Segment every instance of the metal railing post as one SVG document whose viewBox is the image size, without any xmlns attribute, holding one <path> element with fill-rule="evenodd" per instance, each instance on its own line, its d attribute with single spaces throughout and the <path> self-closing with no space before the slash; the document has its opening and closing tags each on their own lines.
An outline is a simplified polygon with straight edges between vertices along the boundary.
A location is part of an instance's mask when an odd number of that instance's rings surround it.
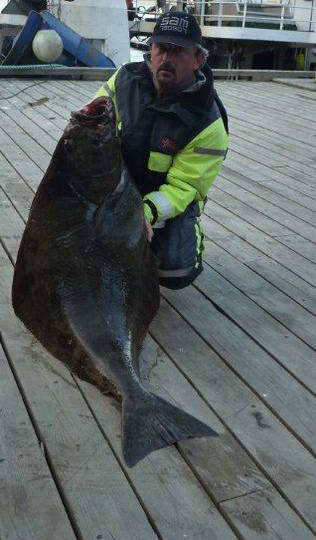
<svg viewBox="0 0 316 540">
<path fill-rule="evenodd" d="M 312 31 L 312 26 L 313 20 L 314 16 L 313 18 L 314 6 L 314 0 L 312 0 L 312 4 L 310 13 L 309 30 L 310 31 Z"/>
<path fill-rule="evenodd" d="M 223 8 L 223 0 L 221 0 L 219 1 L 218 14 L 218 26 L 222 26 L 222 22 Z"/>
<path fill-rule="evenodd" d="M 244 7 L 243 12 L 242 27 L 244 28 L 246 23 L 247 7 L 247 0 L 244 0 Z"/>
<path fill-rule="evenodd" d="M 283 3 L 281 11 L 280 29 L 281 30 L 283 30 L 284 22 L 284 15 L 285 7 L 284 0 L 283 1 Z"/>
<path fill-rule="evenodd" d="M 201 16 L 201 23 L 203 26 L 205 22 L 204 18 L 205 20 L 205 0 L 202 0 L 201 5 L 200 18 Z"/>
</svg>

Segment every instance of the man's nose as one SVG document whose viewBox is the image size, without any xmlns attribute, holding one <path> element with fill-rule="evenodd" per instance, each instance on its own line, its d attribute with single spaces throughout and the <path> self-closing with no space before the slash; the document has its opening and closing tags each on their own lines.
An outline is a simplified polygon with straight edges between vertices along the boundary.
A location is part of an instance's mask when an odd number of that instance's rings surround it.
<svg viewBox="0 0 316 540">
<path fill-rule="evenodd" d="M 170 59 L 172 55 L 172 51 L 171 51 L 167 49 L 165 50 L 164 50 L 162 54 L 162 58 L 164 62 Z"/>
</svg>

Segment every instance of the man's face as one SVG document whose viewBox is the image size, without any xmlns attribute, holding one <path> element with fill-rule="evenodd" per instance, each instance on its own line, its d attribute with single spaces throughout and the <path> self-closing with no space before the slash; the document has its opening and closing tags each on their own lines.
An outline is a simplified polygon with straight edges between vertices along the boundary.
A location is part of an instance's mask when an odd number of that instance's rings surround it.
<svg viewBox="0 0 316 540">
<path fill-rule="evenodd" d="M 153 43 L 151 49 L 151 66 L 155 85 L 160 94 L 171 94 L 185 88 L 194 81 L 194 72 L 199 69 L 202 63 L 203 59 L 201 52 L 195 47 L 186 48 L 166 43 L 162 44 L 157 44 Z"/>
</svg>

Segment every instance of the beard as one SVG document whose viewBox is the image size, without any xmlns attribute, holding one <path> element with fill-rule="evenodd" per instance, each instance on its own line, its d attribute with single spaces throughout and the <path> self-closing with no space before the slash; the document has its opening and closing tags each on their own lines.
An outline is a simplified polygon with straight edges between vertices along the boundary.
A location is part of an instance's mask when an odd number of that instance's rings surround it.
<svg viewBox="0 0 316 540">
<path fill-rule="evenodd" d="M 157 69 L 156 73 L 152 72 L 154 85 L 159 97 L 163 97 L 173 95 L 178 93 L 183 90 L 189 86 L 193 83 L 195 79 L 194 75 L 187 78 L 185 80 L 177 81 L 176 74 L 176 70 L 174 66 L 171 62 L 165 62 Z M 170 77 L 160 77 L 159 74 L 163 71 L 170 73 Z"/>
</svg>

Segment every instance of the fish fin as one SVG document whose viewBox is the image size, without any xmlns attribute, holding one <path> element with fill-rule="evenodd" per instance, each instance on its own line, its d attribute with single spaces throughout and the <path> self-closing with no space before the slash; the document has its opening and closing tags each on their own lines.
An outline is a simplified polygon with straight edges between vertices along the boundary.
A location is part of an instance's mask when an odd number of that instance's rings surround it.
<svg viewBox="0 0 316 540">
<path fill-rule="evenodd" d="M 161 398 L 152 394 L 148 393 L 140 406 L 135 406 L 135 402 L 129 399 L 123 401 L 122 438 L 123 457 L 126 463 L 130 468 L 147 455 L 153 451 L 173 444 L 184 439 L 195 437 L 212 436 L 218 436 L 216 432 L 204 423 Z"/>
</svg>

